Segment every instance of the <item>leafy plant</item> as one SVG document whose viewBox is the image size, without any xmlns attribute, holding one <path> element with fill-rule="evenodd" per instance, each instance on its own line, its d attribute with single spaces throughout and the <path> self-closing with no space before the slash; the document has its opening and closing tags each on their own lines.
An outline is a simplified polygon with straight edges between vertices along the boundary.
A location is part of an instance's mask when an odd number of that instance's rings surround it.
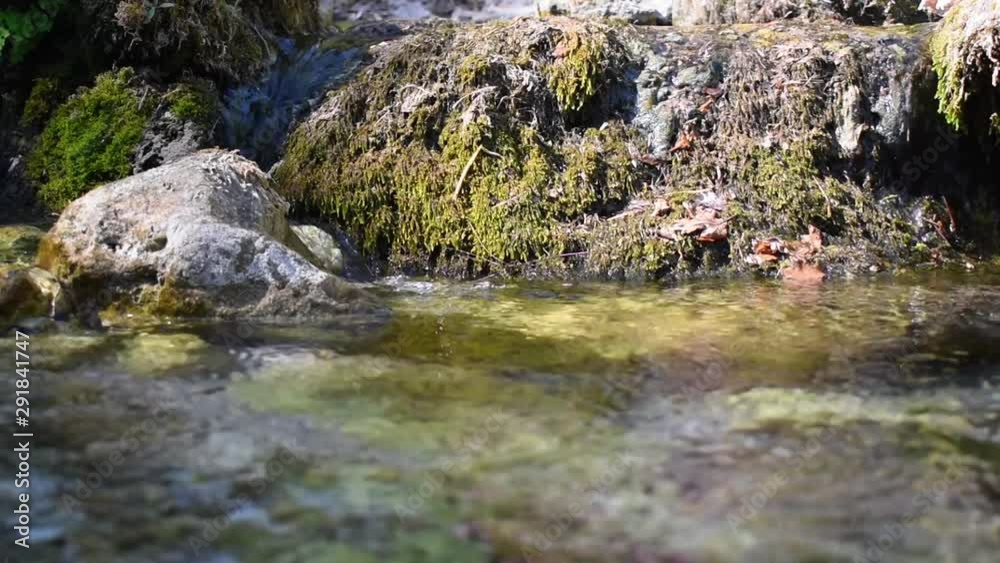
<svg viewBox="0 0 1000 563">
<path fill-rule="evenodd" d="M 25 11 L 17 11 L 10 9 L 0 9 L 0 64 L 16 64 L 22 61 L 35 45 L 40 38 L 51 30 L 59 11 L 65 6 L 66 0 L 38 0 Z"/>
</svg>

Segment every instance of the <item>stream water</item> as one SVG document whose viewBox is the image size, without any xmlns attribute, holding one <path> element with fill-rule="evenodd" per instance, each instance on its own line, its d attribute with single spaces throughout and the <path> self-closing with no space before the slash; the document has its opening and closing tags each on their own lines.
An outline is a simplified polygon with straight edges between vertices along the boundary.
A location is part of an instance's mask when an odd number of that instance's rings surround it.
<svg viewBox="0 0 1000 563">
<path fill-rule="evenodd" d="M 679 286 L 384 280 L 374 286 L 394 310 L 390 318 L 348 318 L 322 325 L 184 323 L 123 327 L 97 334 L 66 328 L 32 336 L 31 557 L 14 552 L 11 561 L 121 563 L 164 562 L 265 563 L 600 561 L 671 562 L 824 562 L 857 561 L 995 563 L 1000 552 L 1000 274 L 980 273 L 924 273 L 798 288 L 768 281 L 695 282 Z M 12 534 L 13 483 L 5 477 L 0 486 L 6 534 Z M 5 437 L 0 472 L 15 474 L 14 439 Z M 11 401 L 1 401 L 0 418 L 13 420 Z M 5 396 L 13 396 L 12 378 L 3 378 Z"/>
</svg>

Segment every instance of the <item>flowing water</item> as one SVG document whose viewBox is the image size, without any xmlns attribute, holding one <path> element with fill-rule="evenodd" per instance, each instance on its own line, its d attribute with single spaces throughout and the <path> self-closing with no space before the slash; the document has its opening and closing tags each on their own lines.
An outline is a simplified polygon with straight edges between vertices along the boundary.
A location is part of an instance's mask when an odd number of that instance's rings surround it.
<svg viewBox="0 0 1000 563">
<path fill-rule="evenodd" d="M 17 561 L 120 563 L 165 562 L 264 563 L 599 561 L 672 562 L 822 562 L 859 561 L 996 563 L 1000 544 L 1000 274 L 935 272 L 796 288 L 769 281 L 714 281 L 671 286 L 599 284 L 451 283 L 392 278 L 375 286 L 394 311 L 389 318 L 353 318 L 323 325 L 233 324 L 169 324 L 122 327 L 100 334 L 65 328 L 32 336 L 32 557 L 13 553 Z M 2 474 L 14 474 L 13 438 L 5 438 Z M 2 479 L 0 505 L 14 507 L 13 482 Z M 4 507 L 7 534 L 13 526 L 11 511 Z M 4 421 L 15 416 L 2 401 Z"/>
</svg>

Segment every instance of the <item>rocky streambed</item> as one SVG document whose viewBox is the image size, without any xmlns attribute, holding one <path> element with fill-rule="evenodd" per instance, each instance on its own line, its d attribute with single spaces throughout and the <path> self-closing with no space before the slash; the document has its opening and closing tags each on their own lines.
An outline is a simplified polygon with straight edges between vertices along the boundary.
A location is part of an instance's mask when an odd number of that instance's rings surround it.
<svg viewBox="0 0 1000 563">
<path fill-rule="evenodd" d="M 578 284 L 436 283 L 396 278 L 373 289 L 396 312 L 392 318 L 289 325 L 257 322 L 148 325 L 108 333 L 59 331 L 33 337 L 33 544 L 30 561 L 119 562 L 218 561 L 242 562 L 451 561 L 798 561 L 992 562 L 1000 545 L 1000 405 L 996 273 L 921 275 L 802 289 L 771 282 L 700 282 L 673 288 Z M 2 467 L 11 471 L 15 455 L 5 446 Z M 14 492 L 8 483 L 0 494 L 5 503 Z"/>
</svg>

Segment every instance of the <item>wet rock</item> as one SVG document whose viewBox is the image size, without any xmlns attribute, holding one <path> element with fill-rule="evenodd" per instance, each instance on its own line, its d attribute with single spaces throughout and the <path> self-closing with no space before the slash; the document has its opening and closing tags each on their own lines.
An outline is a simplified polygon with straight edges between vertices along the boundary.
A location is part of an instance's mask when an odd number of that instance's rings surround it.
<svg viewBox="0 0 1000 563">
<path fill-rule="evenodd" d="M 937 75 L 937 99 L 940 104 L 940 111 L 956 130 L 967 128 L 974 134 L 987 142 L 1000 138 L 1000 47 L 1000 5 L 991 0 L 967 0 L 953 6 L 934 39 L 933 49 L 934 65 Z"/>
<path fill-rule="evenodd" d="M 33 317 L 56 317 L 65 315 L 69 310 L 69 299 L 59 282 L 47 271 L 37 268 L 0 271 L 0 325 L 4 328 L 23 319 Z"/>
<path fill-rule="evenodd" d="M 842 272 L 926 259 L 931 247 L 915 245 L 928 223 L 913 221 L 912 205 L 929 206 L 935 221 L 948 219 L 945 207 L 915 194 L 941 189 L 928 175 L 908 190 L 896 189 L 902 161 L 913 154 L 915 133 L 940 120 L 928 100 L 934 73 L 926 61 L 935 25 L 862 27 L 835 22 L 783 21 L 753 25 L 677 28 L 609 24 L 598 18 L 549 17 L 479 25 L 433 26 L 373 49 L 373 63 L 335 91 L 294 132 L 274 176 L 280 193 L 345 229 L 367 255 L 386 261 L 390 270 L 467 276 L 490 272 L 560 276 L 578 272 L 595 277 L 656 277 L 742 268 L 755 243 L 775 236 L 795 241 L 812 225 L 830 238 L 822 253 Z M 714 202 L 728 237 L 663 240 L 651 235 L 692 216 L 703 198 Z M 953 246 L 946 233 L 923 242 L 946 249 Z M 663 202 L 655 213 L 642 213 L 643 202 Z M 895 196 L 876 195 L 887 188 Z"/>
<path fill-rule="evenodd" d="M 340 274 L 344 271 L 344 259 L 342 251 L 333 236 L 318 227 L 311 225 L 292 225 L 291 230 L 302 244 L 312 259 L 311 261 L 317 266 L 331 273 Z"/>
<path fill-rule="evenodd" d="M 763 23 L 794 18 L 809 20 L 830 19 L 841 19 L 863 24 L 900 23 L 918 23 L 928 21 L 928 16 L 918 8 L 920 0 L 838 0 L 833 2 L 819 0 L 674 0 L 673 13 L 673 24 L 678 25 L 727 24 L 736 23 Z"/>
<path fill-rule="evenodd" d="M 0 265 L 9 265 L 26 266 L 34 263 L 35 254 L 44 232 L 37 227 L 29 225 L 12 225 L 8 226 L 0 226 Z"/>
<path fill-rule="evenodd" d="M 43 242 L 39 262 L 75 291 L 76 305 L 83 310 L 174 316 L 262 317 L 267 316 L 318 316 L 372 309 L 369 299 L 353 286 L 315 267 L 283 244 L 292 235 L 285 218 L 287 203 L 271 190 L 268 178 L 252 163 L 232 153 L 210 149 L 138 175 L 95 189 L 69 206 Z"/>
<path fill-rule="evenodd" d="M 198 122 L 180 119 L 168 110 L 151 120 L 143 134 L 142 139 L 136 147 L 133 168 L 133 173 L 139 173 L 161 165 L 171 163 L 204 148 L 211 146 L 213 141 L 211 129 Z"/>
<path fill-rule="evenodd" d="M 675 0 L 613 0 L 609 1 L 595 0 L 574 1 L 570 0 L 536 0 L 536 6 L 539 13 L 548 14 L 569 14 L 581 16 L 590 16 L 619 18 L 638 25 L 671 25 L 672 15 Z"/>
</svg>

